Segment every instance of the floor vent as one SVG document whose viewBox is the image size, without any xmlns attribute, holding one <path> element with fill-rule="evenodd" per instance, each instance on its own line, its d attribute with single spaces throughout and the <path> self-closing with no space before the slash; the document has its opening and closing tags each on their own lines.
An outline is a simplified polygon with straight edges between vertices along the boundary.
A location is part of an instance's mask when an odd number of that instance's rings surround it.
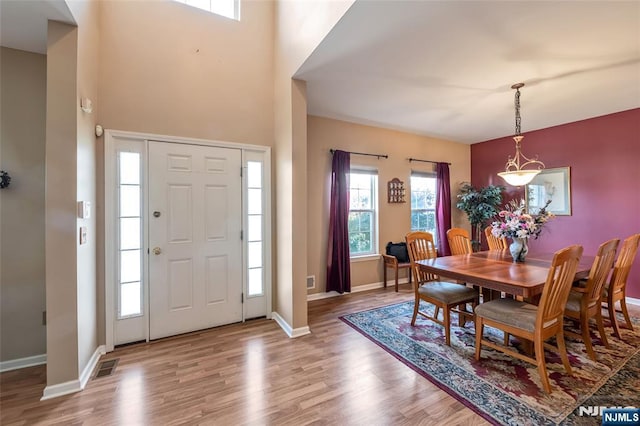
<svg viewBox="0 0 640 426">
<path fill-rule="evenodd" d="M 311 289 L 315 288 L 315 276 L 313 275 L 307 277 L 307 289 Z"/>
<path fill-rule="evenodd" d="M 114 372 L 119 360 L 118 358 L 100 362 L 97 371 L 93 379 L 95 379 L 112 375 Z"/>
</svg>

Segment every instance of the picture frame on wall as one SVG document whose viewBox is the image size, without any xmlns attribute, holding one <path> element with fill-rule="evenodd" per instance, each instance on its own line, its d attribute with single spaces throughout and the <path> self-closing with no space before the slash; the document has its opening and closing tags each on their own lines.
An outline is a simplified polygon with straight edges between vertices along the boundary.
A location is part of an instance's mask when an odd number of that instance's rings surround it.
<svg viewBox="0 0 640 426">
<path fill-rule="evenodd" d="M 530 213 L 536 214 L 549 200 L 551 201 L 547 207 L 547 211 L 560 216 L 565 215 L 569 216 L 572 214 L 571 207 L 571 194 L 570 167 L 543 169 L 525 188 L 525 198 L 527 209 Z"/>
</svg>

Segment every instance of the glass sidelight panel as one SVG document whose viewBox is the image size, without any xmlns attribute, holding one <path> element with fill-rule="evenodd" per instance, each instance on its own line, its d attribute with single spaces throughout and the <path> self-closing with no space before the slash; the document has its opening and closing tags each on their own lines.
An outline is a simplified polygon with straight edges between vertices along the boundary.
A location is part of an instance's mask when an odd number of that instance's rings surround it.
<svg viewBox="0 0 640 426">
<path fill-rule="evenodd" d="M 141 225 L 142 221 L 141 196 L 141 157 L 139 153 L 133 152 L 118 152 L 118 254 L 118 319 L 142 315 L 142 232 Z"/>
<path fill-rule="evenodd" d="M 263 254 L 264 250 L 263 219 L 264 221 L 263 200 L 264 195 L 263 186 L 263 172 L 262 163 L 257 161 L 247 161 L 247 178 L 248 212 L 247 224 L 248 228 L 247 232 L 248 246 L 247 254 L 248 276 L 248 296 L 256 296 L 264 294 L 264 286 L 263 281 L 264 265 Z"/>
</svg>

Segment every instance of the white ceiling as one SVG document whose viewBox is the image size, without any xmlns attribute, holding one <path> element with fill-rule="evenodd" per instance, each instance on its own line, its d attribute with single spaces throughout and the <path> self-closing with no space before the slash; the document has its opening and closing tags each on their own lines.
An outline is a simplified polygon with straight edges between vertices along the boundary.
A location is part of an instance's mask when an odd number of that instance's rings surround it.
<svg viewBox="0 0 640 426">
<path fill-rule="evenodd" d="M 46 54 L 47 46 L 47 20 L 53 20 L 73 24 L 75 21 L 69 9 L 65 0 L 0 0 L 0 44 L 5 47 L 37 53 Z"/>
<path fill-rule="evenodd" d="M 514 134 L 514 91 L 509 87 L 518 82 L 526 83 L 521 92 L 522 132 L 529 131 L 640 107 L 640 1 L 388 1 L 357 0 L 297 73 L 295 77 L 307 81 L 308 109 L 310 114 L 400 130 L 465 143 L 473 143 Z"/>
</svg>

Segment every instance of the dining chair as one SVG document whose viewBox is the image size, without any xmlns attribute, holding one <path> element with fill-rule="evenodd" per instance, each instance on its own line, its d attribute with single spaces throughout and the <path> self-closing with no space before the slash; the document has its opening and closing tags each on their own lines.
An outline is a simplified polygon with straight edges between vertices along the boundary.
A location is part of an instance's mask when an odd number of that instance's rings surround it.
<svg viewBox="0 0 640 426">
<path fill-rule="evenodd" d="M 447 231 L 447 237 L 451 252 L 452 255 L 469 254 L 473 253 L 472 245 L 471 240 L 469 233 L 465 229 L 459 228 L 452 228 Z"/>
<path fill-rule="evenodd" d="M 545 347 L 556 350 L 560 355 L 567 374 L 572 375 L 572 370 L 567 355 L 563 331 L 563 316 L 568 296 L 583 249 L 581 245 L 572 245 L 555 253 L 544 285 L 539 305 L 535 305 L 524 302 L 506 298 L 494 300 L 478 305 L 475 309 L 475 323 L 476 341 L 475 360 L 480 361 L 482 344 L 524 361 L 537 365 L 543 388 L 549 394 L 551 389 L 547 373 L 544 352 Z M 534 342 L 534 352 L 533 357 L 512 350 L 507 346 L 509 334 Z M 484 325 L 502 330 L 505 334 L 504 345 L 499 345 L 483 338 Z M 557 348 L 544 342 L 552 336 L 556 336 Z"/>
<path fill-rule="evenodd" d="M 507 242 L 505 237 L 497 237 L 493 235 L 492 230 L 492 226 L 487 226 L 484 231 L 486 238 L 488 244 L 489 250 L 502 250 L 508 248 Z"/>
<path fill-rule="evenodd" d="M 633 331 L 633 326 L 630 319 L 626 304 L 626 283 L 640 244 L 640 234 L 635 234 L 624 240 L 614 266 L 609 283 L 605 287 L 602 307 L 607 309 L 609 313 L 609 318 L 616 337 L 621 338 L 619 327 L 616 317 L 616 311 L 615 306 L 616 302 L 620 302 L 620 307 L 625 319 L 625 327 Z"/>
<path fill-rule="evenodd" d="M 582 338 L 585 344 L 588 356 L 596 362 L 596 357 L 591 340 L 589 326 L 589 319 L 595 318 L 601 339 L 605 347 L 609 348 L 604 329 L 601 304 L 604 286 L 613 266 L 619 239 L 612 239 L 600 245 L 584 286 L 575 286 L 571 288 L 565 309 L 565 316 L 578 321 L 580 325 L 581 335 L 565 330 L 565 335 L 576 338 Z"/>
<path fill-rule="evenodd" d="M 416 262 L 420 260 L 433 259 L 437 256 L 432 234 L 425 232 L 418 231 L 408 233 L 405 238 L 407 243 L 409 254 L 415 280 L 415 295 L 414 310 L 411 325 L 414 327 L 418 314 L 443 326 L 445 330 L 445 343 L 450 347 L 450 334 L 451 312 L 455 312 L 459 315 L 461 326 L 465 325 L 468 318 L 473 319 L 473 310 L 479 302 L 479 294 L 477 289 L 470 288 L 465 285 L 442 281 L 435 275 L 427 273 L 421 270 Z M 420 301 L 435 305 L 436 313 L 432 316 L 420 310 Z M 443 320 L 438 319 L 438 312 L 441 308 L 443 312 Z M 466 309 L 466 303 L 472 303 L 471 312 Z"/>
<path fill-rule="evenodd" d="M 387 288 L 387 269 L 391 269 L 394 271 L 395 279 L 395 292 L 398 292 L 399 278 L 399 269 L 408 269 L 408 281 L 410 285 L 412 282 L 411 264 L 408 262 L 399 262 L 397 257 L 385 254 L 382 254 L 383 262 L 383 279 L 384 287 Z"/>
</svg>

